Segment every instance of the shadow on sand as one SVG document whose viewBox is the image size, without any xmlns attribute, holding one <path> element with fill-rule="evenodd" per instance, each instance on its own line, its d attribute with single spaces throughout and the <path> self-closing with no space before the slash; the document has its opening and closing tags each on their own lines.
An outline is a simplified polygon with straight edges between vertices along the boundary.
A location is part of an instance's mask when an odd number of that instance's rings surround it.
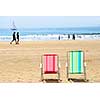
<svg viewBox="0 0 100 100">
<path fill-rule="evenodd" d="M 48 83 L 60 83 L 61 81 L 62 80 L 54 79 L 45 79 L 45 82 Z"/>
<path fill-rule="evenodd" d="M 89 80 L 79 79 L 71 78 L 69 79 L 68 80 L 68 81 L 77 82 L 85 82 L 85 83 L 89 82 Z"/>
</svg>

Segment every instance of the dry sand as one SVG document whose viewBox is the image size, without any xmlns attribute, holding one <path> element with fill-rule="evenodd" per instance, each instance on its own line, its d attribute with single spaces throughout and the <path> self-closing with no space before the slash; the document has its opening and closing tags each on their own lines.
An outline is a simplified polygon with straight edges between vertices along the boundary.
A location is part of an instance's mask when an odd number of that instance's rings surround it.
<svg viewBox="0 0 100 100">
<path fill-rule="evenodd" d="M 25 83 L 35 83 L 40 82 L 40 70 L 39 66 L 41 59 L 41 55 L 43 55 L 45 53 L 55 53 L 59 55 L 61 66 L 61 71 L 60 69 L 62 83 L 67 83 L 66 78 L 66 68 L 65 66 L 67 57 L 66 59 L 67 50 L 68 51 L 73 50 L 77 50 L 82 49 L 85 53 L 85 59 L 87 63 L 86 74 L 87 72 L 87 78 L 89 81 L 90 82 L 100 82 L 100 45 L 100 41 L 98 40 L 83 40 L 85 41 L 79 40 L 80 41 L 75 40 L 77 41 L 40 41 L 26 42 L 22 42 L 18 45 L 16 45 L 13 43 L 12 45 L 7 42 L 0 42 L 0 82 L 7 83 L 14 83 L 18 82 Z M 57 75 L 45 75 L 45 78 L 57 78 Z M 79 75 L 78 77 L 80 77 Z M 81 77 L 83 77 L 82 75 Z"/>
</svg>

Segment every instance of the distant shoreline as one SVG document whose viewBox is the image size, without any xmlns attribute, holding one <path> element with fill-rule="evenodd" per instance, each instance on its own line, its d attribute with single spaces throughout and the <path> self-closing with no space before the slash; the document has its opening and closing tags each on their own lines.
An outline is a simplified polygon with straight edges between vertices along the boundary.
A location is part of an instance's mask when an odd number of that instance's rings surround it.
<svg viewBox="0 0 100 100">
<path fill-rule="evenodd" d="M 52 40 L 50 41 L 55 40 L 73 40 L 72 37 L 73 37 L 71 33 L 70 38 L 68 38 L 68 34 L 50 34 L 46 35 L 42 34 L 44 35 L 39 34 L 41 35 L 34 34 L 36 35 L 31 35 L 21 36 L 20 34 L 20 41 L 45 41 Z M 75 33 L 75 40 L 100 40 L 100 34 L 93 34 L 83 35 L 85 34 L 77 35 Z M 11 41 L 12 40 L 12 36 L 0 36 L 0 41 Z"/>
</svg>

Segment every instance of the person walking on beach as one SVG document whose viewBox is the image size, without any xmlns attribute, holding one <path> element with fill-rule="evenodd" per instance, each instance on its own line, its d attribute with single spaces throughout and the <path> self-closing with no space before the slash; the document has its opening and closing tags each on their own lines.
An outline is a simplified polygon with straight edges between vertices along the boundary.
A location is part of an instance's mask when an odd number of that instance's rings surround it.
<svg viewBox="0 0 100 100">
<path fill-rule="evenodd" d="M 75 40 L 75 34 L 73 34 L 73 40 Z"/>
<path fill-rule="evenodd" d="M 58 40 L 60 40 L 60 36 L 59 34 Z"/>
<path fill-rule="evenodd" d="M 11 45 L 14 40 L 16 44 L 16 38 L 15 33 L 17 32 L 13 32 L 13 38 L 11 42 L 10 43 Z"/>
<path fill-rule="evenodd" d="M 17 32 L 17 39 L 16 44 L 19 44 L 19 32 Z"/>
<path fill-rule="evenodd" d="M 68 34 L 68 41 L 70 38 L 70 34 Z"/>
</svg>

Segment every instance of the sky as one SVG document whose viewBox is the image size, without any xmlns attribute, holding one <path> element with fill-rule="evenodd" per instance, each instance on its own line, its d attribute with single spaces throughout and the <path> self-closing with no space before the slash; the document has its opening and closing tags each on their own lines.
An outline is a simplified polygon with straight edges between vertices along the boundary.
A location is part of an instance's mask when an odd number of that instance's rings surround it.
<svg viewBox="0 0 100 100">
<path fill-rule="evenodd" d="M 44 27 L 46 28 L 51 27 L 49 28 L 53 27 L 51 28 L 56 27 L 54 28 L 61 27 L 81 27 L 96 26 L 100 26 L 100 16 L 0 16 L 0 28 L 11 28 L 12 26 L 12 22 L 14 21 L 17 28 L 44 28 Z"/>
</svg>

